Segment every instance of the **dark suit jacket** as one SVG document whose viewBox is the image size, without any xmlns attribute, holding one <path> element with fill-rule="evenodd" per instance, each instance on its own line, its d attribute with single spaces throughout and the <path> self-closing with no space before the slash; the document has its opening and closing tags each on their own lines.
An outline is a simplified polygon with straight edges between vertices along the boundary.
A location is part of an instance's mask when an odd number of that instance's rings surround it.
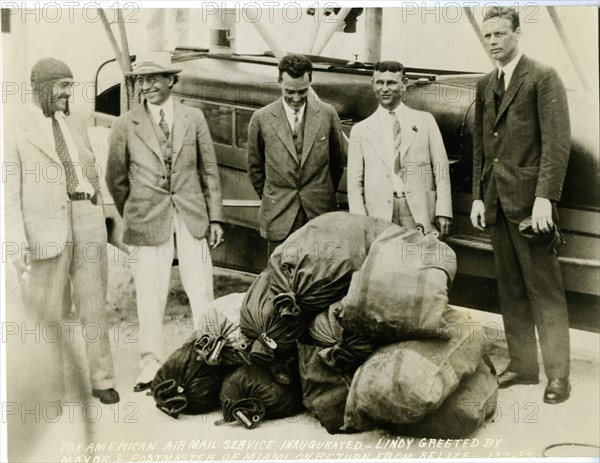
<svg viewBox="0 0 600 463">
<path fill-rule="evenodd" d="M 172 208 L 176 207 L 191 234 L 197 239 L 206 238 L 210 221 L 223 221 L 221 189 L 215 153 L 205 117 L 200 110 L 188 107 L 174 101 L 174 116 L 172 134 L 173 153 L 170 183 L 167 179 L 167 172 L 160 146 L 151 118 L 143 104 L 121 116 L 114 122 L 111 130 L 106 177 L 107 185 L 119 212 L 124 217 L 124 233 L 123 240 L 126 244 L 149 246 L 158 245 L 165 242 L 172 232 Z"/>
<path fill-rule="evenodd" d="M 495 109 L 494 90 L 497 78 L 496 69 L 483 77 L 477 86 L 473 149 L 473 199 L 483 199 L 486 210 L 486 224 L 493 225 L 496 220 L 498 199 L 509 221 L 516 223 L 531 215 L 535 197 L 543 197 L 555 202 L 560 200 L 569 157 L 571 139 L 567 97 L 564 85 L 554 69 L 526 57 L 522 56 L 515 69 L 497 115 Z"/>
<path fill-rule="evenodd" d="M 256 192 L 262 200 L 259 214 L 261 235 L 267 240 L 274 241 L 286 239 L 300 207 L 304 209 L 309 220 L 324 213 L 337 210 L 336 191 L 344 169 L 345 158 L 340 120 L 334 108 L 328 104 L 314 101 L 309 97 L 305 111 L 305 122 L 302 155 L 300 159 L 296 153 L 291 131 L 281 99 L 255 112 L 249 124 L 247 163 L 249 178 Z"/>
<path fill-rule="evenodd" d="M 6 242 L 29 248 L 33 259 L 46 259 L 56 257 L 65 246 L 70 225 L 67 207 L 67 189 L 63 164 L 56 153 L 54 139 L 47 137 L 29 108 L 25 107 L 14 119 L 6 118 L 11 122 L 10 126 L 5 126 L 5 144 L 4 159 L 5 183 L 4 187 L 5 203 Z M 82 173 L 91 184 L 98 199 L 97 204 L 102 204 L 98 170 L 83 121 L 72 115 L 65 119 L 78 150 Z"/>
</svg>

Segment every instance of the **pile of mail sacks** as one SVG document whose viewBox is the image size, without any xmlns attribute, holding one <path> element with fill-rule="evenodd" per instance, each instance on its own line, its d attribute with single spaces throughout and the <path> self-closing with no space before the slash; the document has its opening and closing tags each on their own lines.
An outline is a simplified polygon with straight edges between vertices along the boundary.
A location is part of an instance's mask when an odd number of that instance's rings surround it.
<svg viewBox="0 0 600 463">
<path fill-rule="evenodd" d="M 486 355 L 482 326 L 466 313 L 448 306 L 448 291 L 456 272 L 456 256 L 450 247 L 433 235 L 407 229 L 376 218 L 336 212 L 319 216 L 294 233 L 271 254 L 268 265 L 245 294 L 220 298 L 207 311 L 205 324 L 166 361 L 153 382 L 152 391 L 158 408 L 176 418 L 179 413 L 201 413 L 221 406 L 224 422 L 236 421 L 251 430 L 264 419 L 287 417 L 306 407 L 330 433 L 355 432 L 383 428 L 399 434 L 444 438 L 464 437 L 475 432 L 496 409 L 497 385 L 493 368 Z"/>
</svg>

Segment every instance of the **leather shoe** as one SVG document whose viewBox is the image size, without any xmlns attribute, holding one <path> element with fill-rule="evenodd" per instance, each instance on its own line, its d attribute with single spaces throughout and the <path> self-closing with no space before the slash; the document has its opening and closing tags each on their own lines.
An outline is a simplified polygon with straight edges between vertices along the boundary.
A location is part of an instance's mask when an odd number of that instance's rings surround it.
<svg viewBox="0 0 600 463">
<path fill-rule="evenodd" d="M 557 404 L 566 401 L 570 396 L 571 386 L 568 378 L 552 378 L 548 380 L 548 384 L 545 390 L 544 395 L 544 402 L 550 404 Z"/>
<path fill-rule="evenodd" d="M 150 389 L 152 381 L 149 382 L 139 382 L 133 387 L 134 392 L 141 392 L 145 390 Z"/>
<path fill-rule="evenodd" d="M 98 398 L 102 404 L 112 404 L 117 403 L 121 400 L 118 393 L 115 389 L 111 388 L 109 389 L 100 390 L 96 389 L 92 389 L 92 396 Z"/>
<path fill-rule="evenodd" d="M 507 388 L 514 385 L 523 384 L 539 384 L 539 376 L 536 374 L 524 374 L 508 370 L 506 370 L 498 375 L 497 379 L 499 388 Z"/>
</svg>

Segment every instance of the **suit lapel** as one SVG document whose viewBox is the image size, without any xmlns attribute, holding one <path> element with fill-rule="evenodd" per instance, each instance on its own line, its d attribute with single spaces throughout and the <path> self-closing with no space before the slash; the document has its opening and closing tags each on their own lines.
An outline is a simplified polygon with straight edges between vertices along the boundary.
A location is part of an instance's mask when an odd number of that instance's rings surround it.
<svg viewBox="0 0 600 463">
<path fill-rule="evenodd" d="M 416 132 L 411 128 L 416 126 L 415 115 L 414 111 L 410 108 L 402 104 L 401 117 L 401 138 L 400 151 L 401 159 L 405 156 L 414 138 Z"/>
<path fill-rule="evenodd" d="M 379 121 L 378 113 L 376 112 L 367 119 L 367 139 L 372 148 L 382 160 L 385 165 L 393 171 L 393 166 L 390 165 L 390 159 L 389 154 L 386 150 L 383 142 L 386 138 L 382 129 L 382 125 Z"/>
<path fill-rule="evenodd" d="M 55 149 L 54 140 L 48 137 L 47 132 L 38 122 L 38 120 L 31 110 L 28 110 L 23 120 L 26 121 L 24 125 L 25 135 L 29 142 L 31 143 L 60 165 L 62 166 L 62 163 Z"/>
<path fill-rule="evenodd" d="M 307 158 L 310 154 L 313 145 L 323 121 L 319 113 L 320 109 L 316 104 L 307 102 L 306 105 L 305 124 L 303 138 L 303 147 L 301 159 L 301 166 L 305 163 Z"/>
<path fill-rule="evenodd" d="M 485 88 L 485 114 L 494 115 L 496 114 L 495 105 L 495 99 L 494 90 L 496 85 L 497 75 L 497 71 L 490 74 Z M 489 118 L 493 121 L 494 116 Z"/>
<path fill-rule="evenodd" d="M 282 100 L 281 99 L 276 102 L 271 113 L 273 117 L 271 123 L 276 134 L 279 138 L 295 161 L 299 163 L 299 160 L 296 151 L 292 136 L 291 129 L 287 120 Z"/>
<path fill-rule="evenodd" d="M 174 101 L 174 107 L 173 130 L 172 136 L 173 152 L 173 157 L 172 162 L 174 163 L 183 145 L 184 140 L 190 124 L 187 112 L 184 111 L 180 103 Z"/>
<path fill-rule="evenodd" d="M 145 102 L 134 109 L 135 113 L 132 116 L 132 121 L 137 125 L 135 132 L 154 154 L 163 162 L 162 152 L 154 129 L 152 125 L 153 123 L 150 115 L 146 110 Z"/>
<path fill-rule="evenodd" d="M 522 56 L 514 71 L 507 89 L 503 97 L 500 107 L 496 116 L 495 122 L 495 126 L 512 101 L 523 82 L 523 76 L 529 72 L 529 67 L 526 58 Z"/>
</svg>

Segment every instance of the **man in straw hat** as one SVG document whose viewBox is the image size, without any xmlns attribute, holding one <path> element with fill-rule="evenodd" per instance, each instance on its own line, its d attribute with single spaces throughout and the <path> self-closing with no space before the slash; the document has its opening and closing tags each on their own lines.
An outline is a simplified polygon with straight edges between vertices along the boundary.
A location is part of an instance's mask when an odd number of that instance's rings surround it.
<svg viewBox="0 0 600 463">
<path fill-rule="evenodd" d="M 108 404 L 119 402 L 119 395 L 115 389 L 114 369 L 109 340 L 106 310 L 107 278 L 107 237 L 98 172 L 83 122 L 69 114 L 69 100 L 73 86 L 73 74 L 65 62 L 52 58 L 42 58 L 32 67 L 31 76 L 34 97 L 32 102 L 27 102 L 17 123 L 6 133 L 5 166 L 6 170 L 5 195 L 6 243 L 16 246 L 20 251 L 11 254 L 18 275 L 24 304 L 32 317 L 49 327 L 61 328 L 62 314 L 69 311 L 71 299 L 80 316 L 87 354 L 93 396 Z M 63 371 L 56 371 L 52 378 L 39 378 L 60 395 L 64 394 Z M 50 347 L 62 367 L 62 354 L 59 342 L 51 342 Z M 55 337 L 61 339 L 64 333 L 58 332 Z"/>
<path fill-rule="evenodd" d="M 200 316 L 213 297 L 212 264 L 208 246 L 212 249 L 223 242 L 221 189 L 215 154 L 205 117 L 200 110 L 185 106 L 173 100 L 170 94 L 180 69 L 172 67 L 170 54 L 166 52 L 155 52 L 138 55 L 132 71 L 126 74 L 135 77 L 137 86 L 145 102 L 119 118 L 112 125 L 107 173 L 107 183 L 118 210 L 124 219 L 124 243 L 135 246 L 131 266 L 137 294 L 141 361 L 139 374 L 134 390 L 141 391 L 148 388 L 163 359 L 162 323 L 168 296 L 171 266 L 176 252 L 183 286 L 190 300 L 195 326 L 199 328 Z"/>
</svg>

